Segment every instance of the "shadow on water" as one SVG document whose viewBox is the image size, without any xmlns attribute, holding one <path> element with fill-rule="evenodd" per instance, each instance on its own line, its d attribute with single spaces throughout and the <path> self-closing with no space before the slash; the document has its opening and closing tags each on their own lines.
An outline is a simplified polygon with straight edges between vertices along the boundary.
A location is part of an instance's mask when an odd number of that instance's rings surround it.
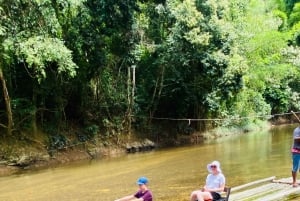
<svg viewBox="0 0 300 201">
<path fill-rule="evenodd" d="M 59 200 L 87 200 L 111 201 L 122 196 L 134 193 L 137 189 L 135 182 L 139 176 L 147 176 L 150 180 L 149 186 L 152 190 L 155 196 L 155 201 L 180 201 L 189 200 L 189 196 L 192 191 L 201 187 L 204 183 L 207 173 L 206 165 L 213 160 L 219 160 L 227 181 L 227 185 L 236 186 L 266 177 L 275 176 L 279 178 L 286 177 L 290 177 L 291 161 L 290 148 L 292 140 L 292 131 L 297 125 L 289 125 L 287 126 L 277 126 L 266 132 L 259 132 L 237 136 L 227 137 L 208 143 L 190 146 L 157 150 L 151 152 L 130 154 L 116 158 L 110 158 L 94 161 L 88 161 L 57 168 L 54 168 L 36 172 L 0 178 L 0 200 L 10 200 L 21 201 L 26 200 L 33 201 L 42 200 L 46 201 Z"/>
</svg>

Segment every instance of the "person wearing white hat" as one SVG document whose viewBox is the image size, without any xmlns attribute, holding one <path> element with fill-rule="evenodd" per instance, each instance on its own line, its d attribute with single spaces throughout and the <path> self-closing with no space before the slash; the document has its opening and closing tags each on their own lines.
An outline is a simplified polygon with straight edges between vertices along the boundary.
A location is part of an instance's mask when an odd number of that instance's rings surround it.
<svg viewBox="0 0 300 201">
<path fill-rule="evenodd" d="M 114 201 L 151 201 L 153 200 L 153 196 L 151 191 L 147 188 L 148 180 L 146 177 L 140 177 L 136 182 L 139 187 L 139 189 L 135 194 L 123 197 Z"/>
<path fill-rule="evenodd" d="M 207 165 L 207 168 L 209 173 L 206 179 L 206 182 L 204 187 L 200 190 L 196 190 L 191 193 L 190 200 L 193 201 L 217 200 L 221 197 L 220 193 L 224 190 L 225 186 L 225 177 L 222 172 L 220 167 L 220 163 L 218 161 L 214 161 Z"/>
</svg>

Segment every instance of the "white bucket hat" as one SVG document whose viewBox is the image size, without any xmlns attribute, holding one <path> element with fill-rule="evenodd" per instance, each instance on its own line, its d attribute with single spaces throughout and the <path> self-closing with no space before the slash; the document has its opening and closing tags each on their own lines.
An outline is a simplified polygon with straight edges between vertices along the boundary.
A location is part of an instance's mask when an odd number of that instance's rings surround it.
<svg viewBox="0 0 300 201">
<path fill-rule="evenodd" d="M 212 169 L 211 166 L 216 166 L 217 171 L 220 173 L 222 172 L 220 166 L 220 162 L 216 161 L 215 161 L 211 162 L 211 163 L 207 165 L 207 168 L 210 173 L 212 173 Z"/>
</svg>

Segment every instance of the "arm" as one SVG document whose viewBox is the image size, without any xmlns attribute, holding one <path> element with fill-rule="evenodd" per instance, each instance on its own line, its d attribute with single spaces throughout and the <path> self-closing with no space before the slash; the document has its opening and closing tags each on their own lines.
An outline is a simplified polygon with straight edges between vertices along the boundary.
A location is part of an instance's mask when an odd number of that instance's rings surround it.
<svg viewBox="0 0 300 201">
<path fill-rule="evenodd" d="M 142 198 L 137 198 L 133 196 L 127 196 L 125 197 L 114 201 L 130 201 L 128 200 L 133 201 L 144 201 L 144 199 Z"/>
<path fill-rule="evenodd" d="M 135 199 L 134 195 L 128 195 L 130 196 L 126 196 L 122 198 L 115 200 L 116 201 L 128 201 L 133 199 L 134 197 Z"/>
<path fill-rule="evenodd" d="M 221 184 L 220 187 L 216 188 L 212 188 L 210 189 L 205 186 L 204 187 L 204 191 L 213 192 L 220 192 L 224 191 L 225 185 L 226 184 Z"/>
</svg>

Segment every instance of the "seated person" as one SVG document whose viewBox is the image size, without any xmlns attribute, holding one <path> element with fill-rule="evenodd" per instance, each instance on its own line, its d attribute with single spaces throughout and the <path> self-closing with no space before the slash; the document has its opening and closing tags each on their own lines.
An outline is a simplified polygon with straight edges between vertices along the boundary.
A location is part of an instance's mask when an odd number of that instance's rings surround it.
<svg viewBox="0 0 300 201">
<path fill-rule="evenodd" d="M 135 194 L 126 196 L 122 198 L 115 200 L 116 201 L 152 201 L 152 192 L 148 189 L 147 185 L 148 183 L 148 179 L 145 177 L 140 177 L 137 181 L 138 186 L 139 184 L 139 189 Z"/>
<path fill-rule="evenodd" d="M 207 170 L 208 168 L 209 173 L 206 179 L 206 183 L 202 190 L 196 190 L 191 193 L 190 201 L 194 201 L 217 200 L 222 197 L 220 193 L 224 190 L 225 186 L 225 177 L 222 173 L 221 169 L 220 168 L 220 163 L 217 161 L 213 161 L 213 162 L 207 165 Z"/>
</svg>

